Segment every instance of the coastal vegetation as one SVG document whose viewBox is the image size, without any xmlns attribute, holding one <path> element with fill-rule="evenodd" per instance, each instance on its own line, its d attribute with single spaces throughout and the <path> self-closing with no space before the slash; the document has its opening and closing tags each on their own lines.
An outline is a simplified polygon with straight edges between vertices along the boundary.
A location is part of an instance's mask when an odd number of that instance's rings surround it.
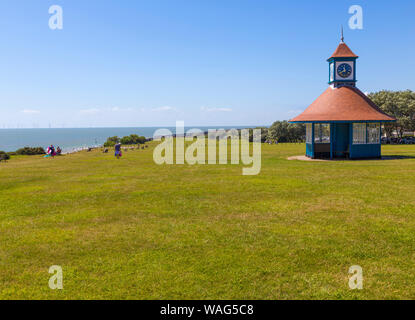
<svg viewBox="0 0 415 320">
<path fill-rule="evenodd" d="M 7 153 L 3 151 L 0 151 L 0 162 L 2 161 L 6 161 L 10 159 L 10 155 Z"/>
<path fill-rule="evenodd" d="M 300 299 L 411 299 L 415 294 L 415 265 L 413 255 L 415 239 L 415 184 L 415 145 L 387 145 L 382 147 L 384 156 L 400 156 L 401 160 L 386 160 L 315 162 L 286 160 L 290 156 L 304 154 L 304 144 L 262 145 L 262 170 L 258 176 L 242 176 L 243 165 L 156 165 L 153 160 L 154 142 L 149 142 L 149 148 L 129 151 L 120 160 L 97 149 L 45 160 L 42 156 L 16 156 L 0 167 L 0 299 Z M 349 268 L 354 265 L 362 266 L 364 275 L 364 290 L 349 290 Z M 63 268 L 63 290 L 50 290 L 48 269 L 55 264 Z"/>
<path fill-rule="evenodd" d="M 144 144 L 149 140 L 145 137 L 143 136 L 139 136 L 135 134 L 131 134 L 131 135 L 120 138 L 117 136 L 109 137 L 105 143 L 104 142 L 104 147 L 112 147 L 117 143 L 119 142 L 124 145 Z"/>
<path fill-rule="evenodd" d="M 42 155 L 46 154 L 45 150 L 41 147 L 23 147 L 25 148 L 21 148 L 13 152 L 10 152 L 0 151 L 0 161 L 3 160 L 9 160 L 11 156 L 22 155 Z"/>
<path fill-rule="evenodd" d="M 19 149 L 15 152 L 10 154 L 13 155 L 42 155 L 46 154 L 44 148 L 40 147 L 25 147 L 23 148 Z"/>
</svg>

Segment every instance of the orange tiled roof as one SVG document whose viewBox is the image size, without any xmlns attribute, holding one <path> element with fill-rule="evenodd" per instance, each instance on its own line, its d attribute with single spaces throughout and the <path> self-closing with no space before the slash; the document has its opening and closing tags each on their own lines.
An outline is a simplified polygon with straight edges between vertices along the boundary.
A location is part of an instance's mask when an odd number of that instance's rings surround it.
<svg viewBox="0 0 415 320">
<path fill-rule="evenodd" d="M 358 58 L 358 56 L 354 54 L 350 48 L 343 42 L 341 42 L 334 53 L 333 54 L 329 59 L 334 58 Z"/>
<path fill-rule="evenodd" d="M 396 121 L 396 119 L 386 114 L 378 107 L 363 93 L 357 88 L 349 86 L 341 86 L 343 87 L 334 88 L 330 87 L 319 97 L 301 114 L 289 122 L 333 121 Z"/>
</svg>

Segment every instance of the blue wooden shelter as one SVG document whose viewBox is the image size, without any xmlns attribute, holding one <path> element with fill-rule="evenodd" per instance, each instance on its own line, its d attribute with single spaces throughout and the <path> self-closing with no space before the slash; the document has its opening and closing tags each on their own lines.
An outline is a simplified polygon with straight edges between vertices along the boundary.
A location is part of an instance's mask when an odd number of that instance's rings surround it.
<svg viewBox="0 0 415 320">
<path fill-rule="evenodd" d="M 329 67 L 329 86 L 326 91 L 309 106 L 305 111 L 289 122 L 306 123 L 306 155 L 311 158 L 343 158 L 356 159 L 381 157 L 381 145 L 382 123 L 396 121 L 396 119 L 386 114 L 378 107 L 363 93 L 356 86 L 356 62 L 358 58 L 345 43 L 342 35 L 342 41 L 332 56 L 328 59 Z"/>
</svg>

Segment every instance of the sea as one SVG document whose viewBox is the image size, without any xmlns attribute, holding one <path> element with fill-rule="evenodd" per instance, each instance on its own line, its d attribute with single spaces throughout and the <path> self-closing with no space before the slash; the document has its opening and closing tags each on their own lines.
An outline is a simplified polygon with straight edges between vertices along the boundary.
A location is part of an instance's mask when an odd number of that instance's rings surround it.
<svg viewBox="0 0 415 320">
<path fill-rule="evenodd" d="M 41 147 L 46 148 L 52 144 L 56 147 L 60 147 L 64 153 L 70 153 L 92 147 L 98 147 L 104 144 L 108 137 L 116 136 L 120 137 L 127 136 L 131 134 L 135 134 L 149 138 L 153 137 L 154 132 L 160 127 L 115 127 L 113 128 L 73 128 L 19 129 L 0 129 L 0 151 L 11 152 L 24 147 Z M 248 128 L 253 128 L 253 126 L 211 126 L 209 127 L 185 127 L 185 131 L 195 128 L 205 131 L 209 129 L 223 129 L 228 130 L 233 128 L 237 129 Z M 164 127 L 168 129 L 174 134 L 176 130 L 175 127 Z"/>
</svg>

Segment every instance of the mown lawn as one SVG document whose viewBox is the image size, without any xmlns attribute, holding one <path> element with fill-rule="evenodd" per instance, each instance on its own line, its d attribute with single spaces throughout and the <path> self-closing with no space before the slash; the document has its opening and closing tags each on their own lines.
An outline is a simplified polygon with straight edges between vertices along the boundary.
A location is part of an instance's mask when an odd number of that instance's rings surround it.
<svg viewBox="0 0 415 320">
<path fill-rule="evenodd" d="M 308 162 L 285 160 L 290 156 L 304 154 L 304 144 L 263 145 L 262 172 L 257 176 L 242 176 L 242 165 L 157 166 L 153 162 L 152 149 L 129 151 L 119 162 L 110 154 L 83 152 L 54 159 L 45 159 L 36 156 L 15 158 L 7 163 L 0 163 L 0 298 L 6 299 L 378 299 L 415 298 L 415 160 Z M 353 265 L 361 265 L 364 273 L 364 290 L 353 291 L 348 288 L 348 268 Z M 64 290 L 51 290 L 48 285 L 50 275 L 47 270 L 53 265 L 63 266 Z M 403 155 L 415 158 L 415 146 L 386 146 L 383 150 L 384 155 Z"/>
</svg>

